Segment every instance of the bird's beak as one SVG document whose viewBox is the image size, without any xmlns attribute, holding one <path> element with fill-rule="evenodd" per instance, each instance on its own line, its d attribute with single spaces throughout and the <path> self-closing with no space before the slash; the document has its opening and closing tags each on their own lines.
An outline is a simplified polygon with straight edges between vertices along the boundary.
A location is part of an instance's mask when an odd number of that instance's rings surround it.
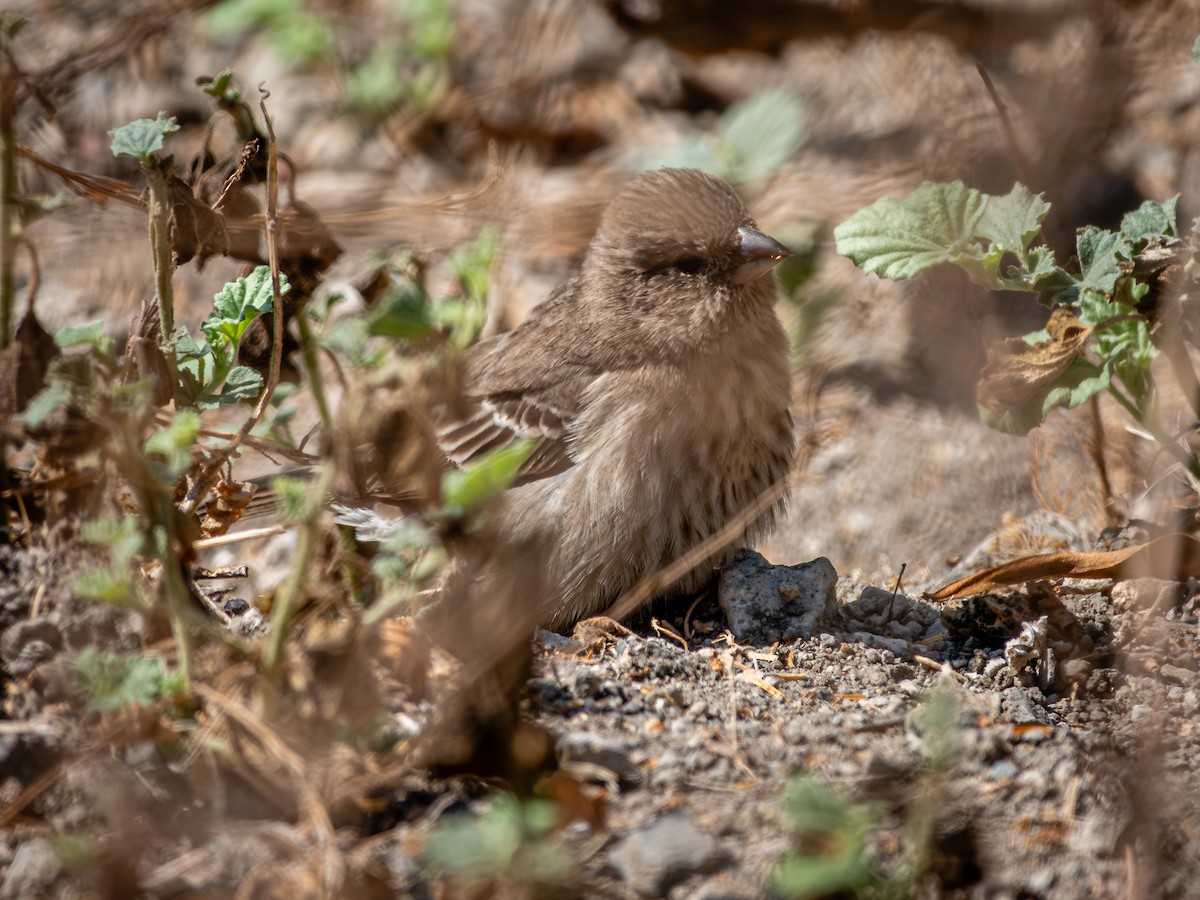
<svg viewBox="0 0 1200 900">
<path fill-rule="evenodd" d="M 791 252 L 779 242 L 751 226 L 740 226 L 738 230 L 739 240 L 739 248 L 736 257 L 737 263 L 730 278 L 733 283 L 739 285 L 748 283 L 764 275 L 785 259 L 792 256 Z"/>
</svg>

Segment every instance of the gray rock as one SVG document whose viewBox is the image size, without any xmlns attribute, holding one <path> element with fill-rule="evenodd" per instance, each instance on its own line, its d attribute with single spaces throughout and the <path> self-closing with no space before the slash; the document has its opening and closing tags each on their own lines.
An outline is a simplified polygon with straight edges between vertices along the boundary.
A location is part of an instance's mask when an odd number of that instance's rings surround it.
<svg viewBox="0 0 1200 900">
<path fill-rule="evenodd" d="M 45 617 L 20 622 L 5 630 L 0 641 L 0 658 L 14 678 L 22 678 L 29 674 L 37 665 L 53 656 L 62 648 L 63 640 L 58 626 Z"/>
<path fill-rule="evenodd" d="M 563 735 L 558 742 L 558 753 L 564 763 L 582 763 L 589 766 L 595 766 L 612 773 L 618 780 L 626 785 L 636 784 L 639 780 L 639 770 L 630 757 L 628 748 L 624 743 L 594 733 L 580 732 L 572 732 Z"/>
<path fill-rule="evenodd" d="M 758 553 L 743 550 L 721 570 L 718 587 L 718 600 L 728 619 L 731 632 L 740 643 L 769 644 L 798 637 L 808 638 L 832 622 L 838 609 L 835 593 L 837 574 L 830 562 L 824 557 L 795 566 L 773 566 Z"/>
<path fill-rule="evenodd" d="M 63 864 L 49 841 L 42 838 L 33 838 L 17 848 L 0 892 L 0 897 L 4 900 L 40 896 L 44 896 L 63 870 Z"/>
<path fill-rule="evenodd" d="M 1050 724 L 1050 718 L 1045 709 L 1035 703 L 1027 692 L 1017 687 L 1006 689 L 1002 696 L 1004 714 L 1015 724 Z"/>
<path fill-rule="evenodd" d="M 1158 675 L 1166 682 L 1178 685 L 1190 686 L 1196 683 L 1197 679 L 1197 673 L 1184 668 L 1169 664 L 1164 664 L 1158 668 Z"/>
<path fill-rule="evenodd" d="M 673 812 L 659 818 L 647 825 L 630 831 L 618 841 L 609 853 L 609 862 L 623 881 L 642 896 L 661 897 L 675 885 L 694 875 L 712 873 L 723 867 L 732 858 L 729 850 L 713 837 L 698 829 L 685 813 Z"/>
</svg>

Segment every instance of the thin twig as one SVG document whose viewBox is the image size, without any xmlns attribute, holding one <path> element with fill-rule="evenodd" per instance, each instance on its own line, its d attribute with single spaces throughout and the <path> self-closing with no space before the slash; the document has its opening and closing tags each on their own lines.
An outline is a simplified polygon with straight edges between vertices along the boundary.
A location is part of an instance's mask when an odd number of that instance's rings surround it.
<svg viewBox="0 0 1200 900">
<path fill-rule="evenodd" d="M 195 541 L 192 546 L 196 551 L 224 545 L 243 542 L 285 533 L 287 529 L 281 525 L 273 525 L 243 532 L 229 533 L 208 538 L 202 538 Z"/>
<path fill-rule="evenodd" d="M 891 622 L 894 610 L 894 606 L 906 568 L 907 563 L 902 563 L 899 572 L 897 576 L 889 605 L 888 613 L 885 622 Z"/>
<path fill-rule="evenodd" d="M 1002 100 L 983 63 L 977 62 L 976 68 L 997 111 L 1021 183 L 1027 185 L 1031 185 L 1029 172 L 1023 155 L 1016 139 L 1016 135 L 1006 105 Z"/>
</svg>

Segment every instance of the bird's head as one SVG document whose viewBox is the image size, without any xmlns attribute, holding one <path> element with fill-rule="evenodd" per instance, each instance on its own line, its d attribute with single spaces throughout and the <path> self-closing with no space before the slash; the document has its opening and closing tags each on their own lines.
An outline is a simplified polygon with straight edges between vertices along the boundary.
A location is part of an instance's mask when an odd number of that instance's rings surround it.
<svg viewBox="0 0 1200 900">
<path fill-rule="evenodd" d="M 771 312 L 777 293 L 773 278 L 765 277 L 778 263 L 792 254 L 782 244 L 760 231 L 733 189 L 723 179 L 692 169 L 659 169 L 642 174 L 625 186 L 606 208 L 584 264 L 584 277 L 602 302 L 625 307 L 626 312 L 648 323 L 687 322 L 690 333 L 720 329 L 755 310 Z"/>
</svg>

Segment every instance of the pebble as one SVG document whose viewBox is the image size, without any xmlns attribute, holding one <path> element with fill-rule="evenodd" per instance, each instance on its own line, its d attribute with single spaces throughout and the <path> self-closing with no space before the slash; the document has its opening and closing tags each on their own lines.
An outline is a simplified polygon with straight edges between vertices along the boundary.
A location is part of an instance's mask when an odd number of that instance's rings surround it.
<svg viewBox="0 0 1200 900">
<path fill-rule="evenodd" d="M 590 732 L 568 732 L 560 737 L 557 745 L 559 757 L 565 762 L 581 762 L 600 767 L 611 772 L 622 782 L 628 785 L 639 781 L 639 770 L 630 757 L 630 748 L 623 742 Z"/>
<path fill-rule="evenodd" d="M 808 637 L 819 629 L 828 627 L 839 609 L 835 594 L 837 574 L 829 560 L 821 558 L 795 566 L 774 566 L 754 551 L 742 550 L 720 572 L 717 591 L 718 602 L 727 617 L 730 632 L 742 643 L 769 643 L 794 636 Z"/>
<path fill-rule="evenodd" d="M 43 838 L 32 838 L 18 847 L 0 891 L 0 898 L 7 900 L 48 895 L 50 886 L 56 881 L 63 869 L 63 864 L 50 841 Z"/>
<path fill-rule="evenodd" d="M 1015 779 L 1019 775 L 1020 771 L 1018 767 L 1010 761 L 1002 759 L 995 762 L 986 770 L 986 777 L 990 780 L 998 781 Z"/>
<path fill-rule="evenodd" d="M 609 862 L 623 882 L 644 897 L 662 897 L 672 887 L 694 875 L 712 873 L 723 867 L 732 858 L 729 850 L 713 837 L 697 828 L 685 812 L 671 812 L 644 826 L 632 830 L 618 840 L 609 853 Z"/>
</svg>

